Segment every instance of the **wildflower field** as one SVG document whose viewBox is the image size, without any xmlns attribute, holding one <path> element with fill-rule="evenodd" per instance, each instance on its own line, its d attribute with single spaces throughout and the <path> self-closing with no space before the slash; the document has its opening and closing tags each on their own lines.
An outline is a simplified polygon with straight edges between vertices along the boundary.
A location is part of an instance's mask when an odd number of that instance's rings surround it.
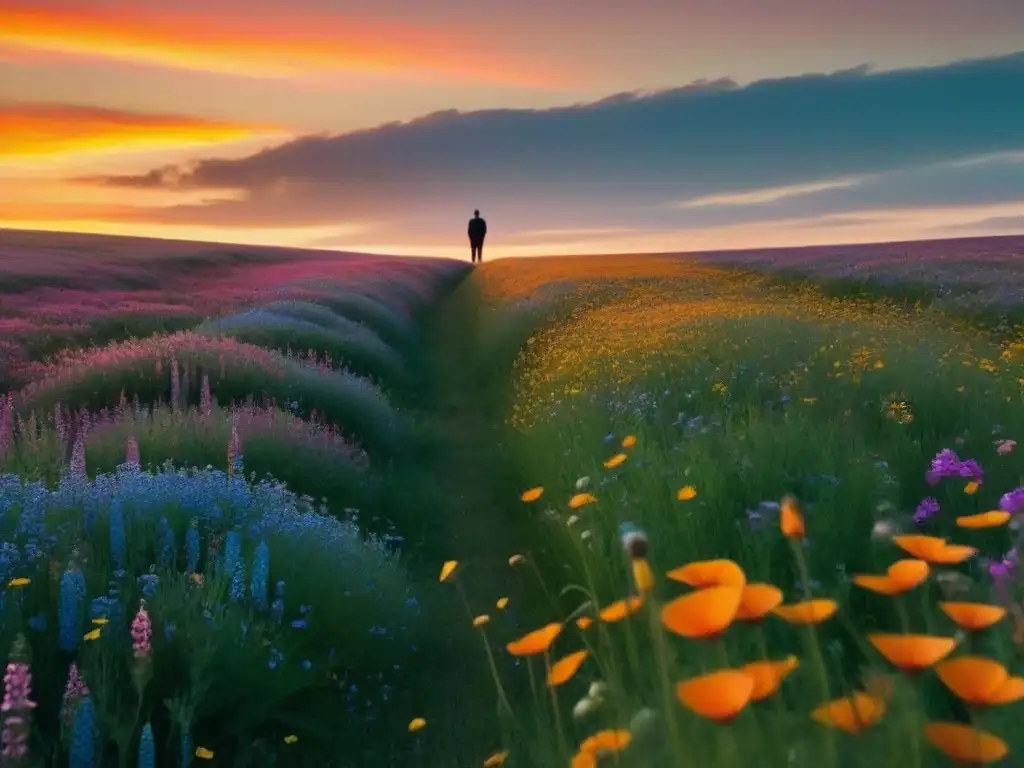
<svg viewBox="0 0 1024 768">
<path fill-rule="evenodd" d="M 457 262 L 75 238 L 36 234 L 2 245 L 0 310 L 6 353 L 0 428 L 0 523 L 3 527 L 0 647 L 8 649 L 2 759 L 12 765 L 467 766 L 863 767 L 1019 764 L 1024 737 L 1014 726 L 1023 698 L 1024 603 L 1018 556 L 1024 480 L 1015 439 L 1024 432 L 1024 341 L 1005 296 L 997 312 L 961 311 L 948 293 L 881 291 L 811 274 L 773 274 L 771 259 L 670 255 L 500 260 L 473 270 Z M 45 246 L 47 258 L 17 261 L 7 254 Z M 74 253 L 99 253 L 95 270 L 81 270 Z"/>
</svg>

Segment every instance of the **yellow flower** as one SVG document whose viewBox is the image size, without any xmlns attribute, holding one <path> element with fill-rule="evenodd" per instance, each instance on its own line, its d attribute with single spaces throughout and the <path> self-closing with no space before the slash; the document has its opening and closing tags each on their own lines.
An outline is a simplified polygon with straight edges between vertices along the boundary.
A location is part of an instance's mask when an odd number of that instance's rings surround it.
<svg viewBox="0 0 1024 768">
<path fill-rule="evenodd" d="M 89 641 L 95 640 L 99 638 L 101 634 L 102 629 L 98 627 L 98 628 L 90 631 L 84 635 L 84 640 Z"/>
<path fill-rule="evenodd" d="M 474 627 L 479 627 L 484 625 L 488 623 L 490 619 L 489 615 L 483 614 L 475 617 L 472 622 Z"/>
<path fill-rule="evenodd" d="M 687 501 L 696 497 L 697 491 L 693 485 L 688 485 L 679 489 L 676 495 L 678 501 Z"/>
<path fill-rule="evenodd" d="M 499 751 L 488 757 L 483 763 L 483 768 L 496 768 L 504 764 L 509 754 L 509 751 Z"/>
<path fill-rule="evenodd" d="M 623 463 L 627 459 L 627 455 L 623 453 L 619 453 L 604 462 L 604 467 L 610 469 L 616 468 Z"/>
<path fill-rule="evenodd" d="M 458 566 L 458 561 L 454 560 L 451 560 L 444 563 L 440 573 L 439 582 L 445 582 L 453 574 Z"/>
<path fill-rule="evenodd" d="M 507 606 L 509 601 L 509 597 L 500 597 L 496 603 L 496 607 L 500 610 L 504 610 Z"/>
<path fill-rule="evenodd" d="M 299 740 L 297 735 L 292 734 L 284 737 L 284 743 L 289 744 L 294 744 Z"/>
<path fill-rule="evenodd" d="M 408 726 L 408 730 L 410 733 L 415 732 L 425 727 L 427 723 L 424 718 L 417 717 L 410 721 Z"/>
<path fill-rule="evenodd" d="M 651 591 L 654 585 L 654 578 L 651 569 L 647 560 L 643 558 L 637 558 L 632 561 L 632 568 L 638 592 L 642 594 Z"/>
<path fill-rule="evenodd" d="M 18 577 L 10 580 L 8 586 L 14 588 L 25 586 L 31 583 L 31 579 L 26 577 Z"/>
<path fill-rule="evenodd" d="M 543 486 L 539 486 L 527 490 L 522 493 L 521 498 L 522 502 L 533 502 L 540 498 L 544 491 Z"/>
<path fill-rule="evenodd" d="M 206 760 L 210 760 L 214 758 L 214 753 L 213 751 L 201 746 L 198 746 L 195 751 L 195 757 Z"/>
<path fill-rule="evenodd" d="M 91 623 L 98 626 L 102 626 L 109 623 L 109 619 L 101 617 L 91 619 Z"/>
<path fill-rule="evenodd" d="M 980 486 L 976 481 L 970 481 L 965 485 L 964 489 L 964 493 L 968 495 L 974 495 L 978 490 Z"/>
</svg>

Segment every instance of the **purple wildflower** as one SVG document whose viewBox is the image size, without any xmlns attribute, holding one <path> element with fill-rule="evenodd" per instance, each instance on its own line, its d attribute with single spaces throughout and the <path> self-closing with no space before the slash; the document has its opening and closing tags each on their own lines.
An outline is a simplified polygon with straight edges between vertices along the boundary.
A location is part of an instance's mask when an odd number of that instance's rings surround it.
<svg viewBox="0 0 1024 768">
<path fill-rule="evenodd" d="M 949 449 L 942 449 L 931 462 L 929 469 L 926 473 L 926 479 L 930 486 L 937 484 L 939 480 L 946 477 L 955 476 L 959 474 L 961 462 L 956 453 Z"/>
<path fill-rule="evenodd" d="M 1000 499 L 999 506 L 1001 510 L 1015 514 L 1024 510 L 1024 487 L 1020 487 L 1003 495 Z"/>
<path fill-rule="evenodd" d="M 940 511 L 940 506 L 937 500 L 931 497 L 924 497 L 918 505 L 913 516 L 914 523 L 921 524 L 935 515 Z"/>
<path fill-rule="evenodd" d="M 962 461 L 959 467 L 959 475 L 964 478 L 968 478 L 980 484 L 984 482 L 984 473 L 977 461 L 970 459 Z"/>
<path fill-rule="evenodd" d="M 22 660 L 25 656 L 25 644 L 24 637 L 19 635 L 15 641 L 4 678 L 4 695 L 0 709 L 4 714 L 3 730 L 0 734 L 0 757 L 4 762 L 20 760 L 27 754 L 29 729 L 28 720 L 31 710 L 37 706 L 31 699 L 31 671 L 28 663 Z"/>
<path fill-rule="evenodd" d="M 90 694 L 89 688 L 81 677 L 76 664 L 73 662 L 70 666 L 61 708 L 61 719 L 69 728 L 74 711 L 80 699 Z"/>
</svg>

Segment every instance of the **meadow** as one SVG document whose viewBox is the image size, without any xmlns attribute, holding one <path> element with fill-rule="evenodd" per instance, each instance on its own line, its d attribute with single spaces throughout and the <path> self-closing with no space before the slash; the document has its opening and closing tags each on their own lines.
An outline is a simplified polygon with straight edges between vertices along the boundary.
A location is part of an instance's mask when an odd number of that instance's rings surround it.
<svg viewBox="0 0 1024 768">
<path fill-rule="evenodd" d="M 3 233 L 0 247 L 0 327 L 4 328 L 0 404 L 1 647 L 9 648 L 1 752 L 9 765 L 482 766 L 927 766 L 1016 764 L 1024 739 L 1013 727 L 1023 695 L 1024 618 L 1018 556 L 1024 487 L 1015 439 L 1023 433 L 1024 340 L 1006 284 L 992 301 L 967 300 L 985 280 L 971 271 L 968 291 L 947 290 L 952 272 L 885 263 L 883 246 L 859 247 L 870 280 L 821 265 L 857 262 L 858 247 L 807 252 L 503 259 L 473 270 L 458 262 L 33 233 Z M 960 254 L 999 253 L 1003 270 L 1012 262 L 1012 237 L 965 245 Z M 900 244 L 905 252 L 950 262 L 954 244 Z"/>
</svg>

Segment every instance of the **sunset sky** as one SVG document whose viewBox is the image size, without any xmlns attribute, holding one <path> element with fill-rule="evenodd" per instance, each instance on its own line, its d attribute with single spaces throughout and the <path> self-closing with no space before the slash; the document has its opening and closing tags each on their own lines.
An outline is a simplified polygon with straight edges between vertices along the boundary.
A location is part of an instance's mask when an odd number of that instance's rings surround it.
<svg viewBox="0 0 1024 768">
<path fill-rule="evenodd" d="M 485 256 L 692 250 L 1024 233 L 1024 2 L 1018 0 L 401 0 L 0 0 L 0 227 L 93 232 L 409 254 L 468 256 L 464 225 L 476 207 L 490 224 Z"/>
</svg>

